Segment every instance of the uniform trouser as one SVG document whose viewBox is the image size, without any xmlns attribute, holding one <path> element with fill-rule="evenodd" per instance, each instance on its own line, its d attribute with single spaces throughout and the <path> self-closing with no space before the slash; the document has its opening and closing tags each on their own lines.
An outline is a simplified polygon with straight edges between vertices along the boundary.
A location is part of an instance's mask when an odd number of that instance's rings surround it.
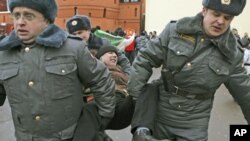
<svg viewBox="0 0 250 141">
<path fill-rule="evenodd" d="M 101 117 L 98 112 L 98 108 L 94 102 L 86 105 L 84 109 L 83 108 L 83 113 L 79 121 L 75 132 L 73 141 L 94 141 L 98 134 L 101 129 Z M 134 111 L 134 104 L 131 96 L 124 97 L 120 97 L 120 95 L 116 96 L 116 105 L 115 112 L 114 116 L 108 125 L 106 129 L 115 130 L 123 129 L 130 125 Z"/>
<path fill-rule="evenodd" d="M 135 110 L 132 121 L 131 126 L 132 126 L 131 130 L 132 134 L 136 129 L 138 127 L 145 127 L 149 128 L 152 132 L 154 137 L 158 139 L 171 139 L 171 141 L 206 141 L 208 137 L 207 131 L 207 127 L 201 127 L 185 128 L 175 127 L 169 126 L 165 124 L 157 122 L 157 120 L 154 120 L 158 117 L 154 116 L 157 112 L 158 102 L 158 88 L 157 84 L 148 84 L 145 90 L 139 97 L 136 103 Z"/>
<path fill-rule="evenodd" d="M 158 139 L 169 139 L 172 141 L 207 141 L 208 137 L 207 129 L 206 127 L 186 128 L 175 127 L 162 124 L 163 123 L 156 122 L 155 125 L 155 130 L 154 137 Z"/>
</svg>

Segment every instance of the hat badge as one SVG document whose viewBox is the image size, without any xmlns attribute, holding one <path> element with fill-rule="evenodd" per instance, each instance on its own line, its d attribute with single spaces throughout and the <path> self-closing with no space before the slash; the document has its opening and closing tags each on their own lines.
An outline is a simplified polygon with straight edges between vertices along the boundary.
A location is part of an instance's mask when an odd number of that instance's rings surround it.
<svg viewBox="0 0 250 141">
<path fill-rule="evenodd" d="M 77 25 L 77 21 L 75 20 L 74 19 L 71 23 L 72 27 L 73 26 Z"/>
<path fill-rule="evenodd" d="M 231 0 L 221 0 L 221 3 L 225 5 L 229 5 L 231 2 Z"/>
</svg>

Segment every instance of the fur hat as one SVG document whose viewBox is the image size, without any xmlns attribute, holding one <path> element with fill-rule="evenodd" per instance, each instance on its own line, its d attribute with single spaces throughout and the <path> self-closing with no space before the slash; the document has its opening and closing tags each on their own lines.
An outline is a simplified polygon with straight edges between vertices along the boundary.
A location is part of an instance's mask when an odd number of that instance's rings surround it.
<svg viewBox="0 0 250 141">
<path fill-rule="evenodd" d="M 230 15 L 237 16 L 242 12 L 246 4 L 246 0 L 203 0 L 202 2 L 203 6 L 204 6 L 210 9 L 217 10 Z"/>
<path fill-rule="evenodd" d="M 98 51 L 96 55 L 97 58 L 100 59 L 102 55 L 103 55 L 108 52 L 115 52 L 118 57 L 118 52 L 116 47 L 112 46 L 102 46 Z"/>
<path fill-rule="evenodd" d="M 10 11 L 13 12 L 13 9 L 18 6 L 18 7 L 21 6 L 27 7 L 35 10 L 39 12 L 44 15 L 45 18 L 49 20 L 50 23 L 53 23 L 57 15 L 57 5 L 56 0 L 8 0 L 8 6 Z"/>
<path fill-rule="evenodd" d="M 67 21 L 66 25 L 68 32 L 72 34 L 74 32 L 80 30 L 89 30 L 91 29 L 91 25 L 90 20 L 88 16 L 83 16 L 77 15 L 72 17 Z"/>
</svg>

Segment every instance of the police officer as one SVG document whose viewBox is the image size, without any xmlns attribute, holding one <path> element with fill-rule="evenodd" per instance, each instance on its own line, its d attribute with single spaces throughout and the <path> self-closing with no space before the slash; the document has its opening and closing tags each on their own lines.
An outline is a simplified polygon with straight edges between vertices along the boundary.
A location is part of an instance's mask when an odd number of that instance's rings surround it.
<svg viewBox="0 0 250 141">
<path fill-rule="evenodd" d="M 143 141 L 150 140 L 154 137 L 157 139 L 168 139 L 176 141 L 204 141 L 208 140 L 208 135 L 207 131 L 215 92 L 223 83 L 226 86 L 232 96 L 238 101 L 247 122 L 250 123 L 250 80 L 243 66 L 243 51 L 239 48 L 239 44 L 230 29 L 230 25 L 235 16 L 238 16 L 243 10 L 247 0 L 202 0 L 203 7 L 202 11 L 193 17 L 187 17 L 180 19 L 176 22 L 170 22 L 160 35 L 158 40 L 151 41 L 144 50 L 140 51 L 132 67 L 131 73 L 129 77 L 128 88 L 129 93 L 136 99 L 142 92 L 145 88 L 147 82 L 152 73 L 152 68 L 163 65 L 160 83 L 158 87 L 159 93 L 157 104 L 157 112 L 150 114 L 155 115 L 154 127 L 149 129 L 147 125 L 134 124 L 134 141 Z M 149 109 L 142 108 L 146 106 L 142 106 L 139 110 L 137 108 L 134 114 L 143 113 Z"/>
<path fill-rule="evenodd" d="M 98 113 L 101 118 L 101 126 L 105 127 L 108 120 L 113 117 L 115 105 L 115 101 L 113 93 L 115 88 L 115 84 L 108 70 L 103 63 L 92 57 L 85 43 L 80 38 L 72 37 L 66 32 L 62 30 L 53 23 L 57 14 L 57 6 L 55 0 L 8 0 L 8 5 L 14 24 L 14 31 L 0 42 L 0 99 L 1 105 L 7 95 L 11 109 L 15 130 L 15 134 L 17 141 L 71 141 L 77 124 L 83 108 L 82 93 L 83 86 L 87 86 L 91 88 L 97 102 Z"/>
<path fill-rule="evenodd" d="M 110 46 L 111 44 L 108 40 L 98 37 L 94 34 L 91 31 L 91 24 L 90 20 L 88 16 L 80 15 L 76 15 L 68 19 L 68 20 L 66 24 L 67 29 L 69 33 L 74 35 L 78 36 L 88 43 L 88 47 L 92 54 L 95 56 L 101 46 Z M 122 51 L 118 51 L 118 63 L 122 68 L 125 73 L 128 74 L 130 73 L 130 69 L 131 69 L 129 60 L 127 58 Z"/>
</svg>

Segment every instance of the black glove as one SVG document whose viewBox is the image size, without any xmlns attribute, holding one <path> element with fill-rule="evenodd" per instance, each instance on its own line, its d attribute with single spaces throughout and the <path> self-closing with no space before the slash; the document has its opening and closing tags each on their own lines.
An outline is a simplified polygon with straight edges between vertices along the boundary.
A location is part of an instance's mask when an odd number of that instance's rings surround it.
<svg viewBox="0 0 250 141">
<path fill-rule="evenodd" d="M 135 131 L 135 133 L 134 133 L 132 141 L 171 141 L 167 139 L 161 140 L 156 139 L 151 135 L 150 131 L 146 130 L 141 130 L 139 131 Z"/>
<path fill-rule="evenodd" d="M 172 141 L 167 139 L 160 140 L 156 139 L 150 135 L 139 135 L 141 136 L 138 135 L 136 136 L 134 136 L 132 140 L 133 141 Z"/>
<path fill-rule="evenodd" d="M 101 131 L 105 130 L 109 123 L 110 123 L 111 119 L 112 118 L 106 117 L 101 117 L 101 122 L 100 120 L 101 124 Z"/>
</svg>

